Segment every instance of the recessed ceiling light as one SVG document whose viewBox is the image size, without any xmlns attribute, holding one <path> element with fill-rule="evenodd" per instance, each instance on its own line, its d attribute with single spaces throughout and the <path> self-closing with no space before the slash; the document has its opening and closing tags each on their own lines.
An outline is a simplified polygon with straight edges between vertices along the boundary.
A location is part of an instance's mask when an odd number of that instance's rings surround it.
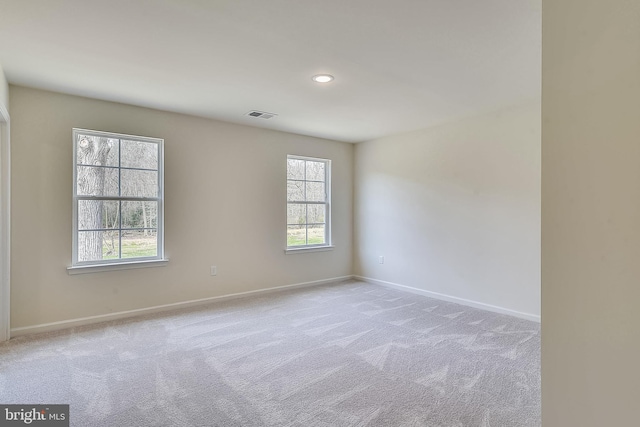
<svg viewBox="0 0 640 427">
<path fill-rule="evenodd" d="M 318 83 L 326 83 L 330 82 L 335 79 L 334 78 L 332 75 L 326 74 L 320 74 L 312 77 L 312 80 Z"/>
</svg>

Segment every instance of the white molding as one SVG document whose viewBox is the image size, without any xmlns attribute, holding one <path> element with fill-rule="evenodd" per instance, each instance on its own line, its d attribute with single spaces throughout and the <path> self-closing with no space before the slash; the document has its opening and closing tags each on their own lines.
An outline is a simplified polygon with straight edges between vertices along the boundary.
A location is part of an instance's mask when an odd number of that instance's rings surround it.
<svg viewBox="0 0 640 427">
<path fill-rule="evenodd" d="M 299 288 L 319 285 L 337 282 L 352 279 L 353 275 L 345 276 L 313 281 L 251 291 L 187 301 L 113 313 L 67 320 L 11 329 L 11 337 L 47 332 L 115 320 L 168 311 L 193 307 L 204 305 L 211 303 L 276 292 Z"/>
<path fill-rule="evenodd" d="M 407 286 L 362 276 L 354 275 L 353 278 L 373 284 L 413 293 L 444 301 L 451 302 L 480 309 L 516 317 L 540 323 L 541 319 L 540 315 L 529 314 L 501 307 L 461 298 Z"/>
<path fill-rule="evenodd" d="M 84 265 L 70 266 L 66 268 L 69 275 L 70 275 L 105 272 L 109 271 L 157 267 L 163 267 L 167 265 L 169 261 L 168 259 L 155 260 L 149 260 L 124 262 L 104 264 Z"/>
<path fill-rule="evenodd" d="M 10 205 L 11 198 L 10 194 L 11 190 L 10 131 L 10 116 L 5 106 L 0 103 L 0 142 L 0 342 L 8 340 L 10 336 L 10 245 L 11 232 Z"/>
<path fill-rule="evenodd" d="M 285 254 L 289 255 L 296 254 L 315 252 L 331 251 L 336 247 L 332 245 L 325 245 L 323 246 L 315 246 L 317 247 L 310 246 L 299 248 L 291 248 L 285 249 Z"/>
<path fill-rule="evenodd" d="M 11 329 L 11 336 L 14 337 L 46 332 L 94 324 L 109 321 L 135 317 L 145 315 L 205 305 L 213 302 L 217 302 L 284 291 L 292 289 L 314 286 L 354 279 L 360 280 L 371 284 L 383 286 L 432 298 L 508 315 L 533 321 L 540 322 L 540 316 L 516 311 L 504 308 L 442 294 L 371 278 L 355 275 L 344 276 L 326 279 L 238 293 L 156 306 L 107 314 L 74 319 Z"/>
</svg>

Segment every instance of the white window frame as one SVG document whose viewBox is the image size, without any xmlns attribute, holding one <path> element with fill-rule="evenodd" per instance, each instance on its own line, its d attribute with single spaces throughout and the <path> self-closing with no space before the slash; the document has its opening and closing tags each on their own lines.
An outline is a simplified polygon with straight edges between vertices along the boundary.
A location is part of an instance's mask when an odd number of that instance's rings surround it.
<svg viewBox="0 0 640 427">
<path fill-rule="evenodd" d="M 11 165 L 10 156 L 11 152 L 10 145 L 10 117 L 8 112 L 2 102 L 0 102 L 0 343 L 10 339 L 10 291 L 11 241 L 11 208 L 10 204 L 11 200 L 11 173 L 10 169 Z"/>
<path fill-rule="evenodd" d="M 164 139 L 92 130 L 73 128 L 73 171 L 72 246 L 72 264 L 68 269 L 69 274 L 75 274 L 123 269 L 159 266 L 165 266 L 168 260 L 164 256 Z M 157 197 L 102 196 L 78 196 L 77 191 L 77 151 L 78 135 L 84 135 L 150 143 L 158 144 L 158 190 Z M 158 203 L 157 212 L 157 255 L 152 257 L 143 257 L 89 261 L 78 261 L 78 204 L 80 200 L 136 201 L 152 201 Z M 117 169 L 122 169 L 120 164 Z"/>
<path fill-rule="evenodd" d="M 331 250 L 335 247 L 332 245 L 331 218 L 332 218 L 331 211 L 332 204 L 331 195 L 331 160 L 329 159 L 295 155 L 287 155 L 287 164 L 286 168 L 287 176 L 287 183 L 290 181 L 288 177 L 288 160 L 300 160 L 317 162 L 321 162 L 325 164 L 325 202 L 289 201 L 287 196 L 286 201 L 287 207 L 290 203 L 297 204 L 304 204 L 308 205 L 315 204 L 325 204 L 325 243 L 289 246 L 287 242 L 288 219 L 285 215 L 285 253 L 289 254 L 307 252 L 324 251 Z"/>
</svg>

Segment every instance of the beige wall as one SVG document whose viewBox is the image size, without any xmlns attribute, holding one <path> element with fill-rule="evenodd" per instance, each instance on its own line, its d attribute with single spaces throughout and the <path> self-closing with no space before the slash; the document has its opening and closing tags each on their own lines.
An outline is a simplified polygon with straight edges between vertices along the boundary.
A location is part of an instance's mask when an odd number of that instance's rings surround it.
<svg viewBox="0 0 640 427">
<path fill-rule="evenodd" d="M 548 427 L 635 426 L 640 424 L 638 401 L 640 394 L 640 36 L 640 2 L 624 0 L 543 0 L 542 215 L 542 396 L 543 426 Z"/>
<path fill-rule="evenodd" d="M 284 285 L 350 275 L 352 266 L 352 187 L 353 145 L 101 101 L 11 86 L 12 126 L 12 328 L 21 327 Z M 169 266 L 69 276 L 66 269 L 71 260 L 72 158 L 71 131 L 73 127 L 165 138 L 166 253 L 170 259 Z M 283 253 L 286 242 L 286 154 L 295 154 L 332 159 L 334 251 L 289 255 Z M 209 276 L 209 265 L 218 266 L 218 277 Z"/>
<path fill-rule="evenodd" d="M 356 148 L 355 187 L 355 273 L 363 276 L 507 309 L 535 317 L 540 314 L 540 106 L 538 102 L 427 129 L 358 144 Z M 385 256 L 384 264 L 378 264 L 378 256 Z"/>
<path fill-rule="evenodd" d="M 7 81 L 0 63 L 0 105 L 3 105 L 8 111 L 9 107 L 9 90 Z"/>
</svg>

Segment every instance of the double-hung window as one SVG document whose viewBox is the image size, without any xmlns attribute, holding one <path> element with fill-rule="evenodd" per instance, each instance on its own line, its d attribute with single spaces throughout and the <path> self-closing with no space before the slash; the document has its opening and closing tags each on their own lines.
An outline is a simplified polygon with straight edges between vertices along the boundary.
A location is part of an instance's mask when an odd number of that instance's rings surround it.
<svg viewBox="0 0 640 427">
<path fill-rule="evenodd" d="M 163 259 L 163 139 L 116 134 L 82 129 L 73 129 L 73 155 L 74 159 L 73 182 L 73 234 L 72 267 L 103 266 L 114 264 L 138 263 Z"/>
<path fill-rule="evenodd" d="M 287 160 L 287 249 L 298 249 L 320 247 L 327 247 L 331 245 L 331 187 L 330 183 L 331 167 L 331 160 L 288 155 Z"/>
</svg>

